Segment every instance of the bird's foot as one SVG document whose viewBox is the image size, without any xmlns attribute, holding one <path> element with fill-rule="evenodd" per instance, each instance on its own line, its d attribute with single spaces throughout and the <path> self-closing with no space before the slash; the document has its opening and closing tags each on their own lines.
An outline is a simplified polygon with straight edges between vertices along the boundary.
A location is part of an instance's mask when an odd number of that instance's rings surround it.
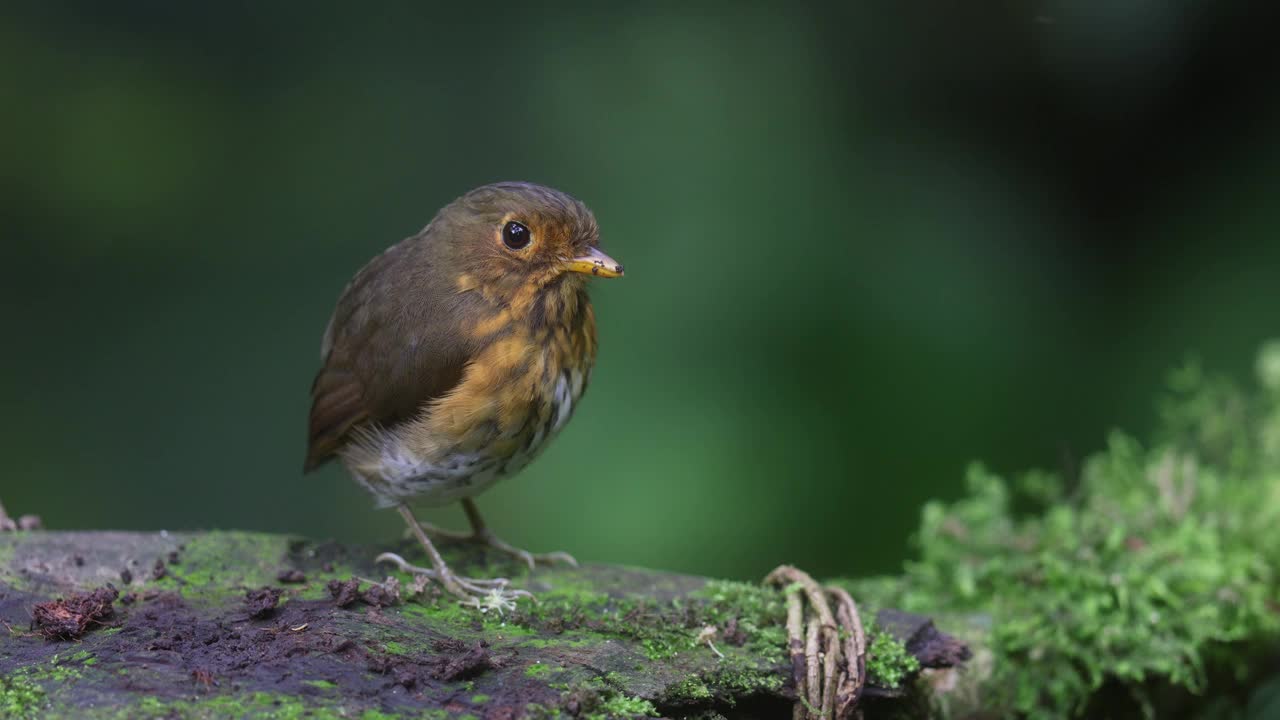
<svg viewBox="0 0 1280 720">
<path fill-rule="evenodd" d="M 432 537 L 445 538 L 451 540 L 469 542 L 486 546 L 513 557 L 517 559 L 533 570 L 539 562 L 548 565 L 558 563 L 562 563 L 571 567 L 578 567 L 578 563 L 574 557 L 565 552 L 534 553 L 511 545 L 486 528 L 477 532 L 466 533 L 448 530 L 426 523 L 420 523 L 424 531 Z M 406 529 L 406 537 L 414 537 L 413 529 Z"/>
<path fill-rule="evenodd" d="M 472 535 L 469 539 L 473 542 L 485 545 L 512 556 L 525 563 L 531 570 L 535 568 L 537 563 L 549 564 L 562 563 L 572 567 L 578 567 L 578 563 L 575 558 L 565 552 L 559 551 L 547 553 L 532 553 L 528 551 L 514 546 L 503 540 L 487 529 L 485 529 Z"/>
<path fill-rule="evenodd" d="M 426 568 L 411 564 L 398 554 L 387 552 L 376 557 L 375 562 L 389 562 L 395 564 L 401 571 L 410 573 L 420 578 L 427 578 L 438 582 L 449 592 L 458 598 L 464 604 L 477 608 L 483 612 L 494 611 L 501 615 L 507 610 L 514 609 L 516 597 L 533 597 L 532 593 L 521 589 L 513 589 L 509 587 L 510 581 L 505 578 L 471 578 L 457 575 L 446 565 L 442 565 L 438 568 Z"/>
</svg>

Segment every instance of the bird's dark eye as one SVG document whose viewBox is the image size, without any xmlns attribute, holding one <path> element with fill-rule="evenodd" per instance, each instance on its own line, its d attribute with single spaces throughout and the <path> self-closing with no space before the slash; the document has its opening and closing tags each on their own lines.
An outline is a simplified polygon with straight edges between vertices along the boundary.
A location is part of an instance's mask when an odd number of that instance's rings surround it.
<svg viewBox="0 0 1280 720">
<path fill-rule="evenodd" d="M 503 239 L 504 243 L 509 249 L 518 250 L 525 248 L 531 243 L 532 235 L 528 228 L 522 223 L 515 221 L 510 221 L 503 227 Z"/>
</svg>

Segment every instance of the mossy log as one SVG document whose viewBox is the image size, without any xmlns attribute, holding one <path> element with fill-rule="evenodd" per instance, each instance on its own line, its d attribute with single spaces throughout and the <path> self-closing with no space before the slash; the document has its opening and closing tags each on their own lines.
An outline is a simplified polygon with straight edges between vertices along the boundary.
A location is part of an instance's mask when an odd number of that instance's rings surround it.
<svg viewBox="0 0 1280 720">
<path fill-rule="evenodd" d="M 514 585 L 537 593 L 538 599 L 481 611 L 412 584 L 410 576 L 372 564 L 378 550 L 274 535 L 243 533 L 19 532 L 0 536 L 0 718 L 268 717 L 273 718 L 518 717 L 790 717 L 795 693 L 786 645 L 784 591 L 743 583 L 603 565 L 524 571 L 474 545 L 445 546 L 451 562 L 473 575 L 514 574 Z M 922 617 L 881 610 L 875 622 L 867 688 L 860 705 L 865 717 L 912 716 L 950 701 L 939 697 L 966 682 L 950 667 L 967 654 L 963 646 Z"/>
</svg>

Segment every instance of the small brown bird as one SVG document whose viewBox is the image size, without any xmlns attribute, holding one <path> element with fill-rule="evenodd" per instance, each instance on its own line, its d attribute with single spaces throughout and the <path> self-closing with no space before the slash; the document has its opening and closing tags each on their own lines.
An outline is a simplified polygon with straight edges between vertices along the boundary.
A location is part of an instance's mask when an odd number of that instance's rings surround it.
<svg viewBox="0 0 1280 720">
<path fill-rule="evenodd" d="M 461 499 L 472 528 L 471 538 L 521 558 L 532 567 L 535 561 L 575 561 L 564 553 L 534 555 L 503 542 L 486 527 L 472 498 L 527 465 L 567 423 L 588 383 L 596 355 L 595 320 L 585 287 L 588 277 L 621 277 L 624 268 L 599 249 L 598 225 L 583 203 L 555 189 L 528 183 L 506 182 L 479 187 L 450 203 L 420 232 L 389 248 L 360 270 L 342 293 L 321 343 L 322 366 L 313 383 L 306 472 L 337 456 L 382 507 L 396 507 L 427 552 L 432 569 L 413 567 L 394 555 L 385 555 L 406 569 L 435 578 L 453 594 L 472 600 L 504 585 L 505 581 L 468 579 L 451 572 L 427 535 L 459 536 L 418 523 L 407 503 L 439 506 Z"/>
</svg>

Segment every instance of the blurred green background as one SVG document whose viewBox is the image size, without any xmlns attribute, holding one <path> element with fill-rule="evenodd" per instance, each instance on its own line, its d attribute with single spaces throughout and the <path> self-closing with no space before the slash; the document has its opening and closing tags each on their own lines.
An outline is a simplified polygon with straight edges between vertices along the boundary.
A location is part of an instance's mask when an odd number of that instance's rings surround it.
<svg viewBox="0 0 1280 720">
<path fill-rule="evenodd" d="M 377 510 L 337 466 L 301 476 L 308 394 L 324 323 L 345 281 L 371 256 L 423 226 L 440 206 L 475 185 L 502 179 L 538 180 L 577 195 L 597 212 L 606 249 L 628 266 L 627 278 L 594 288 L 602 347 L 593 386 L 575 420 L 537 464 L 479 499 L 493 527 L 531 550 L 567 549 L 582 558 L 752 579 L 787 561 L 821 575 L 887 572 L 901 566 L 922 501 L 959 495 L 964 464 L 979 457 L 999 471 L 1071 467 L 1115 426 L 1144 430 L 1166 370 L 1194 351 L 1211 367 L 1244 376 L 1259 342 L 1276 334 L 1280 259 L 1280 93 L 1270 26 L 1247 4 L 1073 2 L 858 4 L 838 10 L 793 4 L 478 6 L 211 3 L 53 2 L 0 9 L 0 225 L 4 340 L 0 341 L 0 497 L 12 513 L 39 512 L 51 528 L 248 528 L 365 541 L 399 537 L 400 519 Z M 461 513 L 442 509 L 427 518 L 462 525 Z"/>
</svg>

